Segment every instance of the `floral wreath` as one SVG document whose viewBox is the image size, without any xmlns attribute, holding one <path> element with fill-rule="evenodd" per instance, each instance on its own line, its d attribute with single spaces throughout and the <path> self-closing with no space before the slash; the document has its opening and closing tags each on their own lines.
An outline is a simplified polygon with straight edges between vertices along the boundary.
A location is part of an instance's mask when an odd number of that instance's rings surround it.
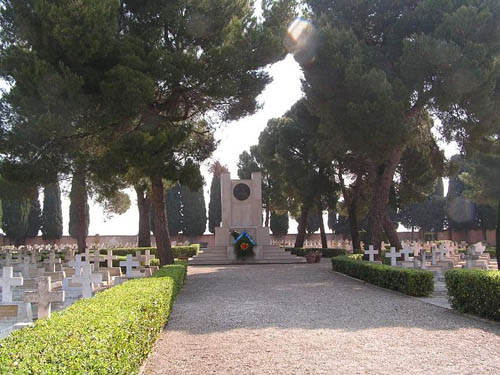
<svg viewBox="0 0 500 375">
<path fill-rule="evenodd" d="M 254 255 L 253 249 L 256 244 L 250 235 L 245 231 L 241 233 L 235 232 L 237 231 L 232 231 L 232 235 L 234 238 L 233 245 L 234 243 L 234 249 L 238 259 L 242 258 L 253 257 Z"/>
</svg>

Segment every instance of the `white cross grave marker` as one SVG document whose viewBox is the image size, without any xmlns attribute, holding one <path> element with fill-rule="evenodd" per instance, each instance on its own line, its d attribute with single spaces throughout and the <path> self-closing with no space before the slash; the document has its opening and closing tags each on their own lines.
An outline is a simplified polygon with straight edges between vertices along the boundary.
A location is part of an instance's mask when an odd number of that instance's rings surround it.
<svg viewBox="0 0 500 375">
<path fill-rule="evenodd" d="M 50 318 L 51 312 L 51 303 L 56 302 L 64 302 L 65 296 L 64 291 L 52 291 L 51 278 L 49 277 L 43 277 L 38 279 L 37 287 L 37 291 L 29 291 L 24 293 L 24 302 L 31 303 L 36 303 L 38 306 L 38 319 L 45 318 Z"/>
<path fill-rule="evenodd" d="M 117 256 L 113 256 L 112 254 L 113 250 L 112 249 L 108 249 L 107 252 L 107 254 L 105 258 L 107 263 L 107 268 L 112 268 L 113 266 L 113 260 L 116 260 L 117 258 Z"/>
<path fill-rule="evenodd" d="M 82 267 L 86 265 L 90 265 L 88 261 L 82 261 L 81 259 L 82 255 L 81 254 L 77 254 L 74 261 L 68 263 L 70 267 L 74 268 L 75 270 L 75 275 L 78 276 L 81 274 Z"/>
<path fill-rule="evenodd" d="M 402 255 L 404 255 L 404 261 L 409 263 L 410 259 L 409 255 L 413 253 L 413 250 L 406 244 L 405 246 L 404 244 L 403 250 L 401 252 Z"/>
<path fill-rule="evenodd" d="M 133 267 L 139 267 L 139 261 L 134 261 L 131 254 L 127 254 L 127 260 L 125 261 L 120 261 L 120 266 L 122 266 L 126 267 L 126 277 L 129 278 L 133 277 L 134 275 L 133 271 Z"/>
<path fill-rule="evenodd" d="M 136 259 L 144 262 L 145 266 L 150 266 L 150 261 L 154 259 L 155 259 L 155 257 L 154 255 L 150 255 L 150 250 L 145 250 L 145 254 L 143 256 L 140 251 L 136 251 Z"/>
<path fill-rule="evenodd" d="M 92 274 L 92 269 L 91 265 L 87 264 L 82 266 L 81 270 L 81 274 L 77 276 L 76 275 L 71 278 L 72 283 L 78 283 L 82 285 L 82 298 L 91 298 L 93 290 L 94 283 L 97 284 L 102 283 L 102 274 Z"/>
<path fill-rule="evenodd" d="M 425 249 L 423 249 L 420 251 L 421 261 L 421 269 L 427 269 L 426 260 L 426 254 L 427 254 Z"/>
<path fill-rule="evenodd" d="M 431 263 L 433 266 L 437 264 L 437 261 L 436 256 L 438 251 L 437 250 L 435 246 L 432 246 L 431 255 L 432 253 Z"/>
<path fill-rule="evenodd" d="M 3 267 L 3 272 L 2 277 L 0 280 L 0 286 L 2 289 L 2 303 L 8 303 L 12 302 L 12 286 L 23 286 L 23 277 L 13 277 L 13 267 Z"/>
<path fill-rule="evenodd" d="M 397 262 L 396 258 L 397 258 L 402 254 L 398 252 L 395 251 L 397 250 L 393 247 L 391 247 L 391 251 L 385 253 L 385 257 L 390 258 L 391 258 L 391 266 L 397 266 Z"/>
<path fill-rule="evenodd" d="M 369 249 L 364 251 L 364 254 L 368 254 L 369 256 L 369 260 L 370 262 L 374 262 L 374 255 L 375 255 L 379 253 L 378 250 L 374 250 L 374 249 L 373 245 L 369 245 Z"/>
<path fill-rule="evenodd" d="M 25 256 L 23 260 L 23 262 L 21 266 L 22 270 L 22 275 L 25 277 L 29 277 L 31 266 L 31 262 L 30 257 L 26 256 Z"/>
</svg>

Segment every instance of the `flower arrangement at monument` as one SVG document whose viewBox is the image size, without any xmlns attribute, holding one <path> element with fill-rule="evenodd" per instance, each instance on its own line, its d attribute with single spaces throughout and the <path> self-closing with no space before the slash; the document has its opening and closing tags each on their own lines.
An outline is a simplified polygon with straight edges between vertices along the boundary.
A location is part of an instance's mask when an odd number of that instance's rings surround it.
<svg viewBox="0 0 500 375">
<path fill-rule="evenodd" d="M 250 235 L 244 230 L 241 234 L 233 230 L 232 235 L 234 238 L 233 245 L 234 243 L 234 249 L 238 259 L 253 257 L 254 255 L 253 249 L 256 244 Z"/>
</svg>

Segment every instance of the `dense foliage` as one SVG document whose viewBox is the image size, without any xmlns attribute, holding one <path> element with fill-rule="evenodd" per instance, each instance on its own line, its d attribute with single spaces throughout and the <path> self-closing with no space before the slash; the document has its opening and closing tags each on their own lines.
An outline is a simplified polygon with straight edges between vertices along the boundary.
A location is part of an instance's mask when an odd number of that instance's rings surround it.
<svg viewBox="0 0 500 375">
<path fill-rule="evenodd" d="M 182 213 L 182 231 L 184 236 L 198 236 L 203 235 L 206 229 L 207 219 L 205 201 L 203 187 L 193 191 L 187 186 L 181 185 Z"/>
<path fill-rule="evenodd" d="M 359 260 L 352 259 L 348 256 L 341 256 L 332 258 L 332 262 L 333 270 L 365 281 L 381 287 L 390 289 L 413 296 L 428 296 L 434 291 L 434 276 L 432 272 L 428 271 L 393 267 L 381 264 L 371 263 Z"/>
<path fill-rule="evenodd" d="M 288 233 L 289 225 L 289 219 L 288 212 L 276 213 L 278 212 L 272 211 L 270 217 L 270 229 L 274 236 L 275 235 L 285 235 Z"/>
<path fill-rule="evenodd" d="M 184 257 L 191 257 L 198 254 L 200 248 L 200 244 L 192 244 L 189 245 L 172 246 L 172 250 L 175 258 Z M 151 255 L 158 256 L 157 247 L 138 247 L 136 248 L 113 248 L 113 255 L 121 256 L 125 256 L 129 254 L 135 256 L 137 251 L 139 251 L 144 254 L 145 250 L 149 250 Z M 105 248 L 100 252 L 105 254 Z"/>
<path fill-rule="evenodd" d="M 390 191 L 405 152 L 413 147 L 420 134 L 429 133 L 429 113 L 440 119 L 442 134 L 464 146 L 471 140 L 487 133 L 498 122 L 500 106 L 498 57 L 500 53 L 500 9 L 496 0 L 418 1 L 378 1 L 366 0 L 352 1 L 306 0 L 309 9 L 308 16 L 314 26 L 298 22 L 291 28 L 290 49 L 303 68 L 305 80 L 304 87 L 306 96 L 316 115 L 321 118 L 321 131 L 330 142 L 330 148 L 340 146 L 348 152 L 364 160 L 371 182 L 368 241 L 377 247 L 381 240 L 383 231 L 388 231 L 385 222 Z"/>
<path fill-rule="evenodd" d="M 23 198 L 15 199 L 11 198 L 2 201 L 3 214 L 2 219 L 2 228 L 8 238 L 16 245 L 20 245 L 24 241 L 28 227 L 28 220 L 30 209 L 30 200 Z"/>
<path fill-rule="evenodd" d="M 49 240 L 55 240 L 61 238 L 63 233 L 63 223 L 61 201 L 61 190 L 58 182 L 47 184 L 44 188 L 43 212 L 42 214 L 42 238 Z"/>
<path fill-rule="evenodd" d="M 466 270 L 451 270 L 446 272 L 445 277 L 450 302 L 453 308 L 459 311 L 476 315 L 486 318 L 500 321 L 500 271 Z"/>
<path fill-rule="evenodd" d="M 103 292 L 90 299 L 80 300 L 60 313 L 56 313 L 49 319 L 37 321 L 34 327 L 16 331 L 0 342 L 0 374 L 48 374 L 52 375 L 87 374 L 133 374 L 138 372 L 139 368 L 150 352 L 156 339 L 168 320 L 174 301 L 184 281 L 187 265 L 180 264 L 165 267 L 156 272 L 152 278 L 133 280 Z"/>
<path fill-rule="evenodd" d="M 182 218 L 182 203 L 180 183 L 175 183 L 171 188 L 167 189 L 165 198 L 166 204 L 167 217 L 169 233 L 172 235 L 176 235 L 180 233 L 183 229 Z M 154 228 L 154 215 L 152 215 L 152 219 L 153 218 L 151 227 Z M 151 212 L 154 214 L 154 211 Z"/>
<path fill-rule="evenodd" d="M 30 208 L 28 220 L 28 225 L 26 235 L 27 238 L 33 238 L 37 236 L 40 230 L 42 223 L 42 215 L 40 203 L 38 195 L 38 189 L 35 189 L 33 195 L 30 199 Z"/>
</svg>

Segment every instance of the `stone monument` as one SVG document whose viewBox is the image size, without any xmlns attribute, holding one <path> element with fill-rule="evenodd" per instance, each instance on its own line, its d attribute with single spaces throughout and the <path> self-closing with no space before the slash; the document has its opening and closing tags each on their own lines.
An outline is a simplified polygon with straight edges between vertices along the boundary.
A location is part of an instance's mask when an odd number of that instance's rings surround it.
<svg viewBox="0 0 500 375">
<path fill-rule="evenodd" d="M 203 253 L 193 259 L 192 264 L 222 264 L 239 263 L 234 248 L 234 239 L 232 234 L 234 231 L 240 233 L 245 232 L 249 234 L 256 244 L 253 250 L 255 256 L 244 263 L 298 263 L 306 260 L 291 255 L 280 248 L 271 244 L 271 239 L 268 227 L 262 226 L 262 197 L 261 172 L 253 172 L 250 180 L 232 180 L 229 173 L 221 173 L 221 198 L 222 220 L 219 227 L 215 227 L 215 246 L 209 248 Z"/>
</svg>

